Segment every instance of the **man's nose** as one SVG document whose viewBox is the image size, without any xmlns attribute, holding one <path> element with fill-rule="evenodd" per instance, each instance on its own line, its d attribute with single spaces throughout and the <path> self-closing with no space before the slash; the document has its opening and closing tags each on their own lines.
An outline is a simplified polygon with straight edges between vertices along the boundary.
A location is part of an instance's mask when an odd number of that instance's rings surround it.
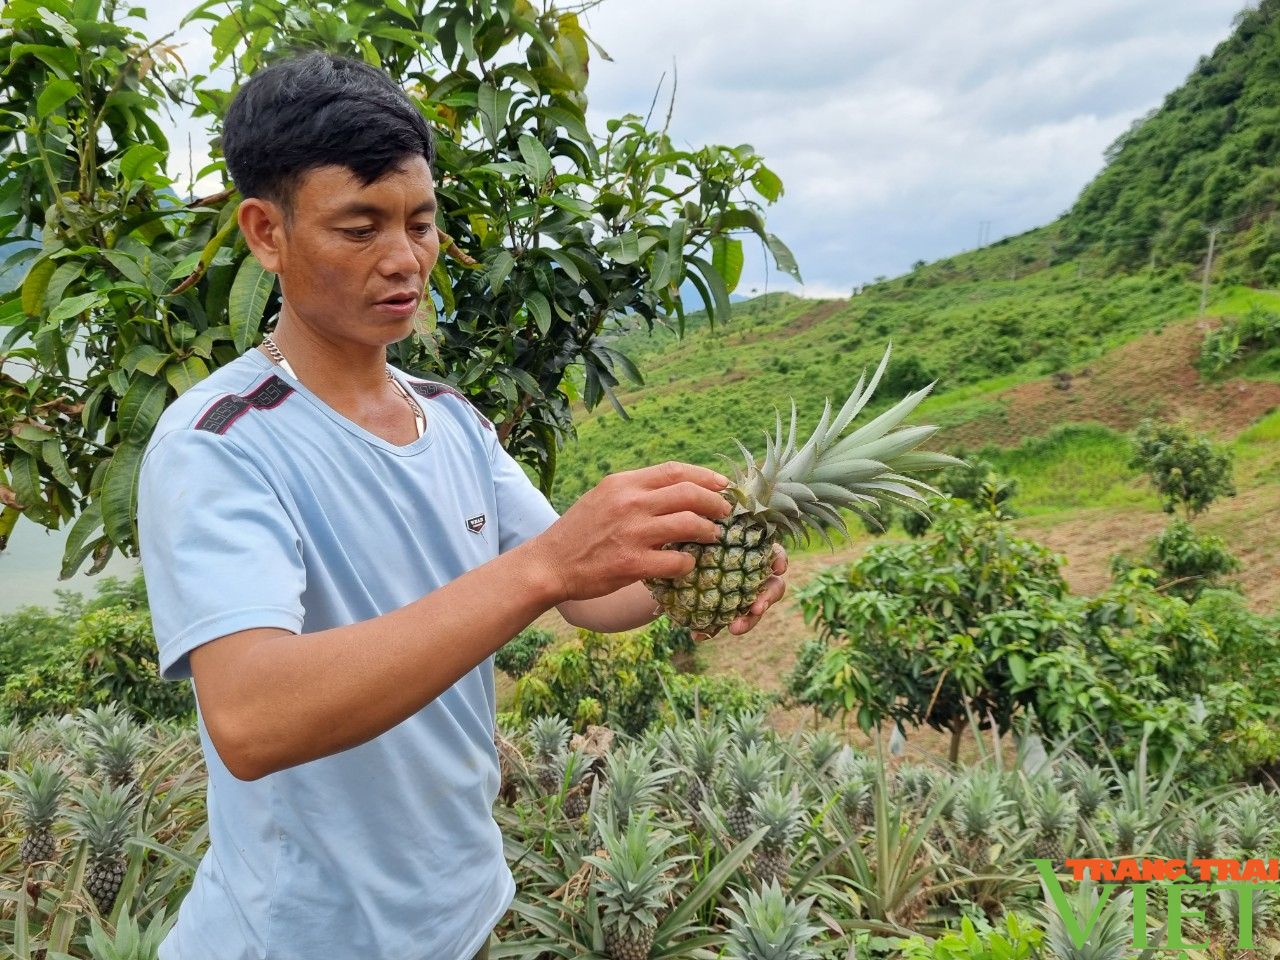
<svg viewBox="0 0 1280 960">
<path fill-rule="evenodd" d="M 380 269 L 386 275 L 413 275 L 418 273 L 420 265 L 412 241 L 406 232 L 395 231 L 388 235 L 387 245 L 382 254 Z"/>
</svg>

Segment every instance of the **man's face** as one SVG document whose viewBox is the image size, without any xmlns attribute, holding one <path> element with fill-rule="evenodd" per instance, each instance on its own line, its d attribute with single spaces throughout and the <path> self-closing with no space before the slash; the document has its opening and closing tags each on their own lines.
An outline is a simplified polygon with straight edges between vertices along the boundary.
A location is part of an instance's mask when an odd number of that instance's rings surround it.
<svg viewBox="0 0 1280 960">
<path fill-rule="evenodd" d="M 310 171 L 292 193 L 291 216 L 281 225 L 278 267 L 286 314 L 334 344 L 384 346 L 402 339 L 412 331 L 413 320 L 439 253 L 439 242 L 435 227 L 436 202 L 431 169 L 423 157 L 411 158 L 370 186 L 364 186 L 345 167 L 327 166 Z"/>
</svg>

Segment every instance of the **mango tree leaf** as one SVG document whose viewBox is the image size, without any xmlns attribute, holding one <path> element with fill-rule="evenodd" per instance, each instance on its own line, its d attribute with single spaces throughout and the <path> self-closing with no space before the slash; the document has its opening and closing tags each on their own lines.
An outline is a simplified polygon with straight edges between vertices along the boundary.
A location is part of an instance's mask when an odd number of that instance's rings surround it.
<svg viewBox="0 0 1280 960">
<path fill-rule="evenodd" d="M 541 141 L 529 134 L 522 134 L 519 139 L 518 145 L 521 156 L 526 164 L 531 168 L 534 179 L 540 183 L 546 180 L 553 168 L 550 155 Z"/>
<path fill-rule="evenodd" d="M 546 336 L 551 327 L 552 317 L 549 303 L 545 295 L 538 291 L 532 291 L 526 299 L 526 305 L 534 318 L 538 331 L 542 336 Z"/>
<path fill-rule="evenodd" d="M 120 171 L 126 181 L 134 181 L 147 176 L 154 172 L 165 158 L 163 152 L 153 144 L 141 143 L 130 147 L 120 159 Z"/>
<path fill-rule="evenodd" d="M 134 537 L 134 519 L 136 512 L 138 482 L 145 446 L 144 442 L 125 442 L 118 446 L 105 471 L 100 500 L 105 531 L 114 543 L 119 544 L 132 541 Z"/>
<path fill-rule="evenodd" d="M 732 309 L 726 285 L 721 276 L 709 262 L 702 258 L 690 256 L 689 261 L 701 274 L 715 302 L 715 310 L 722 317 L 723 321 L 728 321 L 732 315 Z"/>
<path fill-rule="evenodd" d="M 164 410 L 167 391 L 166 383 L 153 376 L 141 375 L 133 378 L 121 401 L 118 416 L 121 435 L 128 441 L 143 443 L 148 439 L 155 424 Z"/>
<path fill-rule="evenodd" d="M 58 265 L 53 259 L 43 258 L 32 265 L 23 281 L 22 290 L 22 301 L 23 309 L 27 316 L 34 318 L 40 315 L 46 291 Z"/>
<path fill-rule="evenodd" d="M 503 284 L 515 266 L 515 261 L 511 254 L 505 249 L 500 249 L 489 268 L 488 275 L 488 281 L 491 289 L 495 295 L 499 292 Z"/>
<path fill-rule="evenodd" d="M 61 301 L 50 313 L 49 322 L 59 322 L 78 315 L 86 311 L 98 308 L 106 302 L 106 293 L 102 291 L 94 291 L 77 296 Z"/>
<path fill-rule="evenodd" d="M 195 356 L 189 356 L 179 363 L 166 366 L 164 370 L 167 381 L 173 388 L 180 395 L 205 378 L 210 374 L 208 368 L 203 360 Z"/>
<path fill-rule="evenodd" d="M 760 166 L 751 178 L 752 185 L 761 196 L 771 203 L 776 202 L 783 193 L 783 185 L 781 180 L 775 173 L 764 166 Z"/>
<path fill-rule="evenodd" d="M 101 503 L 95 499 L 80 514 L 71 528 L 65 548 L 59 577 L 65 581 L 76 573 L 96 546 L 96 541 L 92 536 L 103 526 Z"/>
<path fill-rule="evenodd" d="M 722 235 L 717 235 L 712 238 L 712 264 L 716 271 L 722 278 L 728 292 L 732 293 L 736 288 L 741 276 L 744 259 L 742 240 Z"/>
<path fill-rule="evenodd" d="M 491 84 L 482 82 L 478 90 L 478 106 L 484 135 L 492 146 L 497 146 L 499 134 L 505 126 L 512 94 L 509 90 L 500 91 Z"/>
<path fill-rule="evenodd" d="M 264 268 L 253 254 L 246 257 L 237 273 L 230 292 L 227 307 L 233 342 L 237 350 L 242 353 L 246 351 L 253 345 L 276 281 L 276 276 Z"/>
<path fill-rule="evenodd" d="M 59 78 L 50 82 L 41 93 L 37 101 L 37 115 L 42 120 L 78 94 L 79 90 L 77 86 L 72 80 Z"/>
<path fill-rule="evenodd" d="M 766 244 L 773 255 L 778 268 L 792 277 L 799 282 L 803 283 L 797 263 L 791 251 L 777 236 L 771 233 L 766 233 L 764 237 Z"/>
<path fill-rule="evenodd" d="M 442 259 L 438 259 L 432 270 L 431 279 L 433 285 L 441 297 L 443 310 L 446 315 L 454 313 L 456 309 L 456 304 L 451 280 L 445 267 Z"/>
</svg>

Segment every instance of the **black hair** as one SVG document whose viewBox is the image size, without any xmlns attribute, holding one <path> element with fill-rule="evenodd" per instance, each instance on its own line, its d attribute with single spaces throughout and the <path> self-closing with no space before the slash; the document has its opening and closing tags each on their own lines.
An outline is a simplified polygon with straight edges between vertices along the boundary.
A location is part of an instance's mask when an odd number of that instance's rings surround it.
<svg viewBox="0 0 1280 960">
<path fill-rule="evenodd" d="M 409 158 L 420 155 L 431 165 L 435 156 L 431 127 L 406 93 L 384 72 L 361 61 L 321 52 L 279 61 L 253 76 L 235 95 L 224 120 L 222 148 L 231 177 L 242 196 L 279 202 L 288 210 L 294 189 L 308 171 L 331 164 L 346 167 L 367 187 Z"/>
</svg>

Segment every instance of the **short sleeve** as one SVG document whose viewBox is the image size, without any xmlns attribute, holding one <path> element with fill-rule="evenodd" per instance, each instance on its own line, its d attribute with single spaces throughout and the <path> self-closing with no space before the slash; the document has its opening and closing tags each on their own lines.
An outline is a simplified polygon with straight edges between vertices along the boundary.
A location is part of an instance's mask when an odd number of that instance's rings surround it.
<svg viewBox="0 0 1280 960">
<path fill-rule="evenodd" d="M 275 491 L 249 457 L 228 438 L 206 431 L 187 429 L 170 432 L 157 440 L 144 458 L 139 485 L 138 517 L 141 559 L 160 655 L 161 674 L 168 680 L 191 677 L 188 656 L 192 649 L 217 638 L 248 629 L 274 627 L 300 632 L 303 621 L 302 596 L 306 581 L 299 535 Z"/>
<path fill-rule="evenodd" d="M 545 497 L 529 479 L 522 468 L 501 446 L 495 437 L 492 441 L 492 471 L 499 514 L 499 551 L 505 552 L 542 533 L 560 517 Z"/>
</svg>

